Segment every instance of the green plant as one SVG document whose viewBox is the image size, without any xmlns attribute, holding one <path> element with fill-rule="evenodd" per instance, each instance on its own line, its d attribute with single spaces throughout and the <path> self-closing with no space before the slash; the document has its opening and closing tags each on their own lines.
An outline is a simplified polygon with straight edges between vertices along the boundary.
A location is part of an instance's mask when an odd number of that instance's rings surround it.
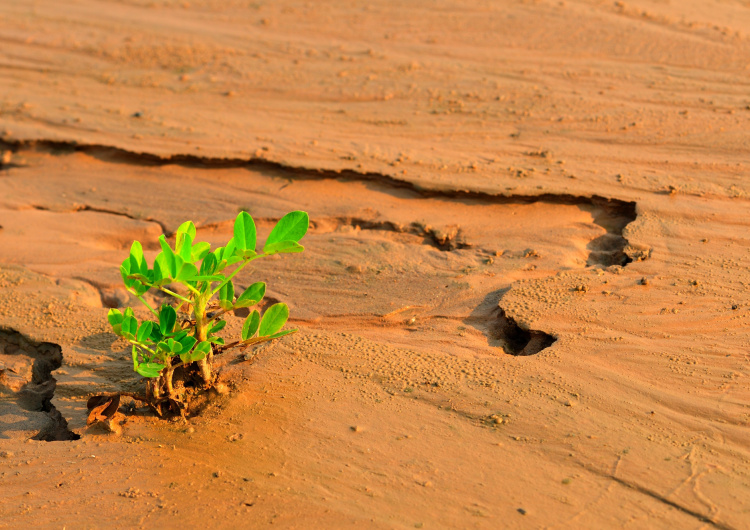
<svg viewBox="0 0 750 530">
<path fill-rule="evenodd" d="M 161 250 L 150 268 L 144 255 L 141 243 L 135 240 L 120 268 L 125 287 L 148 308 L 155 319 L 139 322 L 132 308 L 109 310 L 108 319 L 115 333 L 131 344 L 134 370 L 147 379 L 146 396 L 129 395 L 147 402 L 160 414 L 185 414 L 191 394 L 214 386 L 215 378 L 213 367 L 214 356 L 232 347 L 244 347 L 278 338 L 297 330 L 281 330 L 289 317 L 289 307 L 283 303 L 272 304 L 262 315 L 256 308 L 246 318 L 239 338 L 228 344 L 218 335 L 227 323 L 223 316 L 230 311 L 254 306 L 264 298 L 266 286 L 263 282 L 254 283 L 236 296 L 233 280 L 240 271 L 256 259 L 280 253 L 297 253 L 305 250 L 299 243 L 309 227 L 308 213 L 293 211 L 281 218 L 269 234 L 261 252 L 256 251 L 256 226 L 251 216 L 242 210 L 235 219 L 233 236 L 226 245 L 212 251 L 208 242 L 195 242 L 196 228 L 192 221 L 184 222 L 175 233 L 175 247 L 171 247 L 163 234 L 159 239 Z M 165 303 L 157 310 L 148 303 L 143 295 L 152 289 L 160 290 L 172 299 L 173 303 Z"/>
</svg>

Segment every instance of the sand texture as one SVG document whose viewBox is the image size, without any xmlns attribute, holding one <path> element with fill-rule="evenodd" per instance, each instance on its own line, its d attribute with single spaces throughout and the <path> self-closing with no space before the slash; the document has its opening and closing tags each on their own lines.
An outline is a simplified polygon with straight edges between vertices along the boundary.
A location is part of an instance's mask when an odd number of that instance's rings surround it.
<svg viewBox="0 0 750 530">
<path fill-rule="evenodd" d="M 286 528 L 750 528 L 750 235 L 750 3 L 742 0 L 559 0 L 355 2 L 214 0 L 0 1 L 0 528 L 264 527 L 271 523 Z M 142 389 L 126 343 L 110 332 L 106 311 L 140 304 L 124 289 L 118 268 L 136 238 L 152 260 L 160 249 L 157 239 L 191 218 L 201 240 L 223 245 L 239 210 L 254 216 L 262 241 L 280 217 L 294 208 L 310 212 L 304 254 L 271 257 L 237 276 L 239 287 L 263 280 L 270 286 L 261 308 L 286 301 L 299 333 L 220 360 L 225 391 L 187 422 L 161 420 L 123 399 L 113 431 L 86 425 L 86 399 L 97 393 Z M 231 314 L 226 334 L 238 334 L 244 317 Z"/>
</svg>

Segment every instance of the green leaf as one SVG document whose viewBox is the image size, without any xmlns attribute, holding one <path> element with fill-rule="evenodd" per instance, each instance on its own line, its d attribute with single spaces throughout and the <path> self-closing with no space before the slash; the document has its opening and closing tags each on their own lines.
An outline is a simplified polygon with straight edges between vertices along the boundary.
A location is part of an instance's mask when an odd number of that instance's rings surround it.
<svg viewBox="0 0 750 530">
<path fill-rule="evenodd" d="M 151 334 L 153 327 L 153 321 L 145 321 L 141 323 L 138 329 L 136 337 L 138 342 L 144 343 L 150 339 Z"/>
<path fill-rule="evenodd" d="M 223 320 L 219 320 L 209 331 L 209 335 L 216 333 L 221 330 L 226 326 L 227 322 L 227 321 Z"/>
<path fill-rule="evenodd" d="M 208 342 L 214 344 L 223 345 L 225 344 L 225 340 L 220 337 L 215 336 L 207 338 Z"/>
<path fill-rule="evenodd" d="M 248 287 L 237 299 L 234 305 L 235 308 L 249 307 L 258 303 L 264 296 L 266 288 L 266 284 L 263 282 L 257 282 Z"/>
<path fill-rule="evenodd" d="M 113 327 L 121 324 L 124 319 L 122 312 L 117 309 L 109 309 L 107 316 L 109 322 Z"/>
<path fill-rule="evenodd" d="M 192 248 L 190 261 L 195 262 L 205 258 L 210 252 L 210 243 L 206 242 L 199 242 L 194 244 Z"/>
<path fill-rule="evenodd" d="M 174 253 L 161 252 L 157 256 L 154 263 L 155 280 L 160 281 L 163 283 L 169 283 L 170 280 L 175 278 L 177 271 Z"/>
<path fill-rule="evenodd" d="M 227 310 L 231 310 L 233 306 L 234 296 L 234 286 L 232 281 L 228 281 L 227 283 L 223 285 L 219 291 L 219 299 L 220 297 L 219 305 L 222 309 Z"/>
<path fill-rule="evenodd" d="M 176 312 L 174 308 L 170 306 L 165 304 L 160 308 L 159 317 L 159 327 L 162 335 L 168 335 L 172 333 L 174 329 L 177 320 L 177 316 Z"/>
<path fill-rule="evenodd" d="M 160 330 L 158 323 L 154 323 L 150 336 L 150 340 L 155 344 L 162 340 L 162 334 Z"/>
<path fill-rule="evenodd" d="M 163 233 L 158 239 L 159 242 L 163 252 L 166 254 L 169 254 L 174 255 L 174 250 L 171 248 L 166 240 L 166 237 Z"/>
<path fill-rule="evenodd" d="M 177 256 L 176 258 L 177 262 L 177 272 L 174 278 L 179 281 L 186 282 L 190 281 L 197 275 L 198 271 L 197 267 L 191 263 L 183 261 L 181 257 Z"/>
<path fill-rule="evenodd" d="M 241 334 L 241 337 L 243 341 L 247 340 L 251 338 L 255 335 L 259 328 L 261 319 L 260 314 L 257 310 L 253 310 L 244 322 Z"/>
<path fill-rule="evenodd" d="M 138 323 L 134 316 L 126 316 L 121 325 L 122 333 L 124 337 L 130 340 L 135 340 L 136 335 L 138 327 Z"/>
<path fill-rule="evenodd" d="M 179 340 L 181 347 L 180 352 L 189 352 L 197 342 L 196 338 L 192 336 L 185 336 Z"/>
<path fill-rule="evenodd" d="M 183 350 L 182 344 L 176 340 L 172 338 L 166 340 L 169 351 L 175 354 L 181 353 Z"/>
<path fill-rule="evenodd" d="M 141 273 L 140 266 L 132 256 L 127 257 L 121 265 L 120 270 L 123 281 L 129 292 L 139 296 L 146 292 L 149 289 L 138 280 L 130 277 L 132 273 Z M 145 267 L 145 260 L 143 264 Z M 147 266 L 145 270 L 147 273 Z"/>
<path fill-rule="evenodd" d="M 189 237 L 192 242 L 196 236 L 196 229 L 194 223 L 191 221 L 187 221 L 182 223 L 175 232 L 176 242 L 175 248 L 180 250 L 183 246 L 183 242 L 186 236 Z"/>
<path fill-rule="evenodd" d="M 267 336 L 272 335 L 279 331 L 286 322 L 289 316 L 289 309 L 287 305 L 283 303 L 277 303 L 268 308 L 264 314 L 260 326 L 259 336 Z"/>
<path fill-rule="evenodd" d="M 278 253 L 299 253 L 304 251 L 304 247 L 298 243 L 294 241 L 287 240 L 279 242 L 265 245 L 263 250 L 265 254 L 270 255 Z"/>
<path fill-rule="evenodd" d="M 138 365 L 135 371 L 144 377 L 149 378 L 154 378 L 159 377 L 159 372 L 164 368 L 164 364 L 149 362 L 151 363 L 143 363 Z"/>
<path fill-rule="evenodd" d="M 292 330 L 286 330 L 280 331 L 270 336 L 269 338 L 274 339 L 297 332 L 298 330 L 294 329 Z"/>
<path fill-rule="evenodd" d="M 289 241 L 298 242 L 306 233 L 309 227 L 309 217 L 307 213 L 302 211 L 293 211 L 282 217 L 270 233 L 265 243 L 264 252 L 269 245 L 285 241 Z"/>
<path fill-rule="evenodd" d="M 207 341 L 203 341 L 198 344 L 193 351 L 179 356 L 184 363 L 198 361 L 203 359 L 210 353 L 211 349 L 211 343 Z"/>
<path fill-rule="evenodd" d="M 247 250 L 255 250 L 257 233 L 256 235 L 256 227 L 252 217 L 245 211 L 239 213 L 235 221 L 234 228 L 234 241 L 237 249 L 244 251 Z"/>
<path fill-rule="evenodd" d="M 177 254 L 185 261 L 192 261 L 193 237 L 189 234 L 185 233 L 180 235 L 176 244 Z"/>
<path fill-rule="evenodd" d="M 199 274 L 199 275 L 193 277 L 192 280 L 197 282 L 200 281 L 207 281 L 211 282 L 218 281 L 222 281 L 226 280 L 226 276 L 221 274 L 208 276 Z"/>
</svg>

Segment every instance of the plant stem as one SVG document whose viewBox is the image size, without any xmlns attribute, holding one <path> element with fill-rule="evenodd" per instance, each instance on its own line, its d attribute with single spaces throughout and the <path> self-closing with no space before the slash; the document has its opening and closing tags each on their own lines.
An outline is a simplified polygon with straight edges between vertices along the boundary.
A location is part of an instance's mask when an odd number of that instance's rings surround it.
<svg viewBox="0 0 750 530">
<path fill-rule="evenodd" d="M 191 305 L 194 303 L 190 300 L 178 294 L 171 291 L 171 290 L 167 289 L 160 285 L 159 289 L 175 298 Z"/>
<path fill-rule="evenodd" d="M 243 261 L 243 263 L 238 266 L 230 275 L 211 292 L 211 296 L 212 296 L 221 290 L 222 287 L 232 280 L 235 275 L 243 269 L 246 265 L 252 261 L 261 257 L 265 256 L 265 254 L 258 254 L 248 259 Z"/>
<path fill-rule="evenodd" d="M 156 355 L 156 352 L 148 347 L 136 341 L 133 341 L 129 340 L 128 342 L 145 350 L 146 350 L 153 355 Z"/>
<path fill-rule="evenodd" d="M 157 318 L 159 317 L 159 313 L 141 296 L 143 295 L 137 295 L 137 298 L 154 314 Z"/>
</svg>

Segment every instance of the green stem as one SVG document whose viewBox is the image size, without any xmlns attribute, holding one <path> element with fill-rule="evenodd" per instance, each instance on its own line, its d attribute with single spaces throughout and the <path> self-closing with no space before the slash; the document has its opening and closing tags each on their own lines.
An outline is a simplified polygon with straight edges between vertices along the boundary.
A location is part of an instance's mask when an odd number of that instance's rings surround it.
<svg viewBox="0 0 750 530">
<path fill-rule="evenodd" d="M 153 350 L 136 341 L 129 340 L 128 342 L 145 350 L 146 350 L 155 356 L 156 352 Z"/>
<path fill-rule="evenodd" d="M 183 284 L 192 292 L 197 296 L 198 296 L 202 293 L 200 291 L 190 285 L 186 283 Z"/>
<path fill-rule="evenodd" d="M 157 318 L 159 317 L 159 313 L 141 296 L 143 295 L 137 295 L 137 298 L 154 314 Z"/>
<path fill-rule="evenodd" d="M 252 261 L 261 257 L 265 256 L 265 254 L 257 254 L 257 255 L 247 259 L 240 265 L 217 287 L 211 292 L 211 296 L 212 296 L 221 290 L 222 287 L 232 280 L 234 276 L 242 270 L 246 265 Z"/>
<path fill-rule="evenodd" d="M 160 285 L 159 289 L 177 299 L 192 305 L 193 303 L 192 301 L 178 294 L 171 291 L 171 290 L 167 289 Z"/>
</svg>

